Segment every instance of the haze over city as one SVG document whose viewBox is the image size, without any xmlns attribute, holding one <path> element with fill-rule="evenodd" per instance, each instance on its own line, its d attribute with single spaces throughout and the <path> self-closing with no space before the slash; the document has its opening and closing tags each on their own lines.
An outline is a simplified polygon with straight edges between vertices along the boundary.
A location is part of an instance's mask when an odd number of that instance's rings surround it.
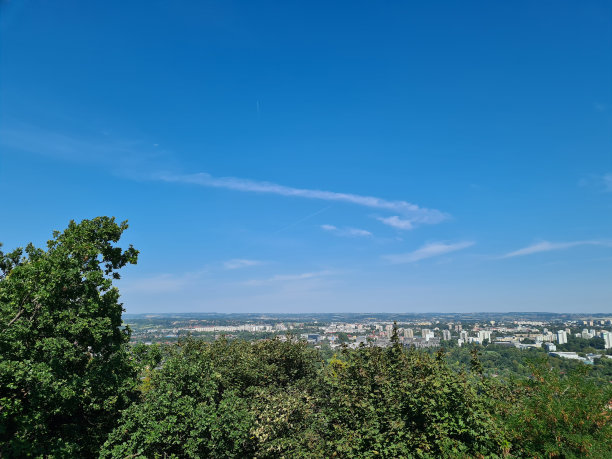
<svg viewBox="0 0 612 459">
<path fill-rule="evenodd" d="M 140 250 L 138 264 L 125 269 L 118 284 L 126 312 L 417 312 L 528 311 L 609 313 L 612 309 L 612 17 L 609 2 L 530 2 L 446 2 L 443 9 L 434 3 L 394 2 L 381 9 L 378 3 L 88 2 L 0 2 L 0 182 L 4 191 L 0 238 L 6 249 L 34 242 L 38 247 L 70 221 L 108 214 L 131 224 L 121 240 Z"/>
</svg>

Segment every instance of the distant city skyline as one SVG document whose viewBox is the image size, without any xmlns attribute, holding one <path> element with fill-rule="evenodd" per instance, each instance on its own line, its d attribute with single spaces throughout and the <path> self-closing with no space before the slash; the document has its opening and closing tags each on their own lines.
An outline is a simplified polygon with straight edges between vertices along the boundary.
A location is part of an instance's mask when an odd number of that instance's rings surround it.
<svg viewBox="0 0 612 459">
<path fill-rule="evenodd" d="M 110 215 L 131 223 L 120 245 L 132 244 L 141 252 L 138 265 L 126 268 L 118 285 L 127 312 L 470 312 L 487 311 L 612 312 L 612 5 L 608 2 L 467 2 L 366 4 L 214 2 L 107 2 L 96 4 L 68 1 L 60 5 L 29 2 L 0 2 L 0 180 L 4 193 L 0 235 L 4 250 L 34 242 L 39 247 L 71 220 Z"/>
</svg>

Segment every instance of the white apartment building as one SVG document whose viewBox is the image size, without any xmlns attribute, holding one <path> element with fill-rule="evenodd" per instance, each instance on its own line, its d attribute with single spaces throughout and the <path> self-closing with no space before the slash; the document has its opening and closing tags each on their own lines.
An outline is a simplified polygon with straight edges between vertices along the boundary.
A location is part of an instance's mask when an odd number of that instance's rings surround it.
<svg viewBox="0 0 612 459">
<path fill-rule="evenodd" d="M 557 331 L 557 340 L 558 344 L 566 344 L 567 342 L 567 332 L 564 330 L 561 330 Z"/>
<path fill-rule="evenodd" d="M 605 349 L 609 349 L 612 348 L 612 333 L 607 331 L 602 333 L 602 338 L 604 339 L 605 345 Z"/>
</svg>

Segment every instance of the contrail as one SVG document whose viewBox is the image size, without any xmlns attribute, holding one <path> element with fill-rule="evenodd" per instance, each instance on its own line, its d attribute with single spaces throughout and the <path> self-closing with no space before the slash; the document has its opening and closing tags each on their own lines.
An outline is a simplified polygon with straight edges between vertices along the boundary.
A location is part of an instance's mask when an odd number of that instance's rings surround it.
<svg viewBox="0 0 612 459">
<path fill-rule="evenodd" d="M 290 228 L 311 218 L 324 212 L 332 207 L 332 205 L 330 205 L 316 212 L 306 216 L 280 229 L 272 233 L 273 234 L 277 234 Z"/>
</svg>

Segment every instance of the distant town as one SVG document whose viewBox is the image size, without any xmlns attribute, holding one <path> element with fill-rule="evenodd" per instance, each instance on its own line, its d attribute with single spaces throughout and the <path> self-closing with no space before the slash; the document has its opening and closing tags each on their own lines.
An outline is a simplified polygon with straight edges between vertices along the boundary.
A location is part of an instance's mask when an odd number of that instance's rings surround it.
<svg viewBox="0 0 612 459">
<path fill-rule="evenodd" d="M 303 340 L 317 348 L 337 349 L 343 346 L 354 348 L 361 346 L 389 347 L 395 327 L 398 341 L 406 347 L 423 348 L 449 348 L 470 345 L 496 345 L 524 350 L 536 348 L 544 350 L 552 356 L 579 361 L 589 364 L 602 357 L 612 358 L 612 315 L 590 315 L 533 313 L 424 314 L 193 314 L 158 314 L 124 315 L 125 321 L 132 330 L 132 342 L 137 343 L 171 343 L 188 336 L 198 337 L 209 342 L 220 338 L 254 340 L 272 339 L 287 340 Z"/>
</svg>

